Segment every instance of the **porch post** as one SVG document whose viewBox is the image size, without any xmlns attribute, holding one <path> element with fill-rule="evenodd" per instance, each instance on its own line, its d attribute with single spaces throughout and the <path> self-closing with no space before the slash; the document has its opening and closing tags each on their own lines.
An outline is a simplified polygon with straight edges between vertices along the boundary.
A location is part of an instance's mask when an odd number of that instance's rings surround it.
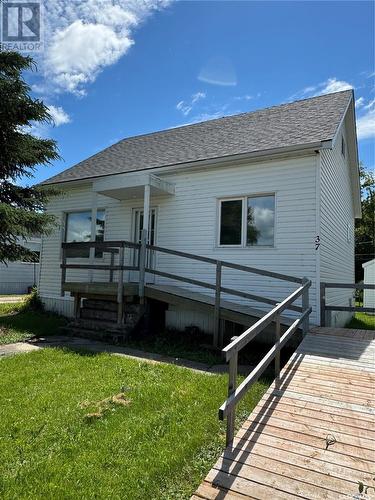
<svg viewBox="0 0 375 500">
<path fill-rule="evenodd" d="M 140 257 L 139 261 L 140 265 L 139 272 L 139 294 L 141 303 L 144 303 L 145 272 L 146 264 L 146 246 L 148 241 L 149 223 L 150 199 L 150 184 L 145 184 L 144 189 L 144 198 L 143 219 L 143 223 L 141 239 Z"/>
<path fill-rule="evenodd" d="M 91 214 L 91 236 L 90 240 L 93 241 L 97 240 L 96 239 L 96 231 L 97 209 L 97 198 L 98 196 L 96 192 L 92 192 Z M 95 254 L 95 248 L 91 246 L 89 254 L 89 264 L 92 265 L 94 264 Z M 89 281 L 93 283 L 93 269 L 89 269 Z"/>
</svg>

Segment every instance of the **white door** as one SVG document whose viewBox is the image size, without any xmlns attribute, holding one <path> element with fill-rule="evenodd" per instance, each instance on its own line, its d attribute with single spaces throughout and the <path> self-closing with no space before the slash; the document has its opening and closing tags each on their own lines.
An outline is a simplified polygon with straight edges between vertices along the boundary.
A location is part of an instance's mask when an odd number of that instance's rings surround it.
<svg viewBox="0 0 375 500">
<path fill-rule="evenodd" d="M 134 209 L 133 212 L 132 229 L 133 241 L 136 243 L 141 243 L 142 230 L 143 226 L 143 209 Z M 156 243 L 157 212 L 155 208 L 151 208 L 149 215 L 149 227 L 148 244 L 153 245 L 157 244 Z M 155 264 L 155 252 L 147 250 L 146 257 L 146 267 L 154 269 Z M 146 282 L 151 283 L 155 281 L 155 275 L 150 273 L 146 273 Z M 132 281 L 139 281 L 139 272 L 131 272 L 130 279 Z M 138 265 L 138 260 L 139 252 L 135 250 L 133 253 L 133 265 Z"/>
</svg>

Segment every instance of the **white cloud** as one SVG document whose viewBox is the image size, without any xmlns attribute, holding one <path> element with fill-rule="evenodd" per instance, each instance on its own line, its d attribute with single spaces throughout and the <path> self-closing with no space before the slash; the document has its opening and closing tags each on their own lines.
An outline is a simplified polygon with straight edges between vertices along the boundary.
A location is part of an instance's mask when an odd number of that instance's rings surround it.
<svg viewBox="0 0 375 500">
<path fill-rule="evenodd" d="M 372 100 L 367 103 L 369 104 L 364 105 L 364 109 L 373 109 L 375 106 L 375 98 L 373 99 Z"/>
<path fill-rule="evenodd" d="M 316 95 L 317 95 L 332 93 L 351 89 L 355 88 L 351 84 L 347 82 L 342 80 L 338 80 L 335 78 L 330 78 L 325 82 L 321 83 L 317 88 Z"/>
<path fill-rule="evenodd" d="M 367 113 L 357 119 L 357 131 L 358 139 L 375 138 L 375 109 L 372 109 Z"/>
<path fill-rule="evenodd" d="M 363 110 L 366 110 L 362 115 L 357 118 L 357 131 L 358 139 L 362 139 L 375 138 L 375 99 L 373 99 L 363 106 Z"/>
<path fill-rule="evenodd" d="M 230 59 L 225 57 L 220 56 L 218 57 L 214 57 L 209 60 L 200 71 L 198 76 L 198 80 L 211 84 L 215 85 L 224 86 L 237 86 L 237 78 L 235 69 L 233 64 Z"/>
<path fill-rule="evenodd" d="M 365 98 L 361 97 L 357 99 L 356 98 L 355 105 L 357 109 L 361 108 L 364 104 L 364 99 Z"/>
<path fill-rule="evenodd" d="M 329 78 L 325 81 L 315 85 L 308 86 L 291 96 L 289 100 L 303 99 L 304 98 L 319 96 L 320 95 L 338 92 L 354 88 L 353 85 L 343 80 L 339 80 L 334 77 L 333 78 Z"/>
<path fill-rule="evenodd" d="M 71 122 L 71 119 L 69 115 L 65 112 L 61 106 L 57 106 L 52 105 L 48 106 L 49 112 L 54 122 L 54 125 L 57 127 Z"/>
<path fill-rule="evenodd" d="M 165 7 L 169 4 L 169 0 L 117 0 L 116 5 L 110 0 L 87 0 L 83 2 L 76 0 L 49 0 L 45 5 L 45 38 L 46 42 L 45 51 L 40 63 L 50 92 L 61 91 L 69 92 L 79 95 L 84 95 L 88 84 L 94 81 L 102 70 L 118 61 L 130 48 L 134 43 L 133 37 L 135 29 L 150 15 L 158 9 Z"/>
<path fill-rule="evenodd" d="M 233 99 L 236 101 L 243 101 L 241 100 L 248 101 L 254 99 L 254 96 L 247 94 L 246 94 L 242 96 L 235 96 Z M 258 93 L 258 98 L 260 95 L 260 93 Z"/>
<path fill-rule="evenodd" d="M 206 98 L 206 93 L 204 92 L 199 91 L 192 95 L 190 99 L 187 101 L 182 100 L 177 103 L 176 108 L 178 110 L 185 116 L 186 116 L 190 113 L 194 106 L 197 102 Z"/>
<path fill-rule="evenodd" d="M 178 102 L 176 106 L 176 109 L 182 112 L 183 115 L 186 116 L 189 114 L 192 108 L 192 106 L 187 105 L 183 100 L 179 102 Z"/>
<path fill-rule="evenodd" d="M 194 94 L 193 93 L 192 100 L 192 104 L 193 104 L 200 100 L 205 98 L 206 97 L 206 93 L 202 92 L 198 92 Z"/>
</svg>

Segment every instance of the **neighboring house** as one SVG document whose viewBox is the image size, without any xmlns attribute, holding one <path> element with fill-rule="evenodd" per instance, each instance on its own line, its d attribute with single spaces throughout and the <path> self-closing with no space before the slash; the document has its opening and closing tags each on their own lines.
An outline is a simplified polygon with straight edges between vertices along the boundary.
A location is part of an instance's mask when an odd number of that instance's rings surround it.
<svg viewBox="0 0 375 500">
<path fill-rule="evenodd" d="M 361 216 L 357 147 L 353 92 L 349 90 L 237 115 L 125 139 L 42 183 L 57 185 L 65 194 L 50 201 L 48 209 L 60 222 L 60 229 L 43 238 L 39 292 L 47 308 L 69 315 L 73 315 L 73 302 L 68 293 L 61 297 L 60 280 L 61 246 L 63 241 L 127 240 L 139 242 L 144 228 L 151 243 L 163 247 L 311 280 L 310 300 L 313 310 L 310 321 L 319 324 L 319 281 L 354 283 L 354 220 Z M 225 268 L 222 275 L 223 286 L 268 297 L 277 301 L 286 297 L 296 285 Z M 149 257 L 149 266 L 161 272 L 183 275 L 191 279 L 213 282 L 215 270 L 207 264 L 158 253 Z M 166 312 L 167 325 L 181 328 L 193 324 L 212 332 L 212 319 L 208 313 L 170 303 Z M 108 273 L 69 268 L 66 279 L 78 282 L 108 281 Z M 349 305 L 353 296 L 352 291 L 329 289 L 328 304 Z M 88 263 L 88 250 L 70 250 L 68 262 Z M 351 313 L 337 312 L 331 318 L 331 325 L 344 325 Z M 147 280 L 161 284 L 170 282 L 164 275 L 147 275 Z M 232 297 L 233 299 L 268 311 L 270 306 Z M 127 281 L 138 281 L 138 272 L 130 271 L 124 274 Z M 109 258 L 98 253 L 94 261 L 98 263 L 108 262 Z M 133 257 L 129 251 L 126 258 L 131 265 Z M 145 210 L 150 217 L 142 218 Z"/>
<path fill-rule="evenodd" d="M 369 285 L 375 285 L 375 258 L 361 265 L 364 270 L 364 284 Z M 374 308 L 374 314 L 375 312 L 375 290 L 364 290 L 364 294 L 363 305 L 365 307 L 370 307 Z"/>
<path fill-rule="evenodd" d="M 0 294 L 23 294 L 27 293 L 29 289 L 38 283 L 39 275 L 39 262 L 29 262 L 17 261 L 15 262 L 0 263 Z M 35 236 L 28 239 L 29 240 L 20 239 L 19 244 L 35 252 L 40 253 L 41 241 L 40 236 Z"/>
</svg>

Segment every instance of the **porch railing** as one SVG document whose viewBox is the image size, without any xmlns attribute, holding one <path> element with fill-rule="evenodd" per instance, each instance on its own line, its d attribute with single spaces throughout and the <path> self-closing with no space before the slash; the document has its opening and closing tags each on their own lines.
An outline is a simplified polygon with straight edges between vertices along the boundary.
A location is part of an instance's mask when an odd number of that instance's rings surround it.
<svg viewBox="0 0 375 500">
<path fill-rule="evenodd" d="M 145 278 L 147 273 L 214 291 L 214 345 L 218 346 L 222 344 L 220 325 L 220 310 L 222 293 L 274 306 L 278 304 L 277 300 L 236 289 L 223 286 L 222 279 L 222 270 L 226 268 L 297 284 L 304 284 L 306 279 L 229 262 L 153 245 L 136 244 L 125 240 L 116 241 L 74 243 L 62 243 L 62 292 L 66 279 L 66 269 L 81 269 L 110 271 L 110 282 L 112 282 L 114 270 L 119 272 L 117 296 L 119 311 L 119 322 L 122 315 L 123 271 L 128 270 L 139 271 L 139 295 L 142 301 L 144 296 Z M 215 274 L 214 283 L 183 276 L 147 266 L 147 252 L 161 253 L 201 262 L 214 266 Z M 94 249 L 111 254 L 111 264 L 104 264 L 92 263 L 87 264 L 77 263 L 67 263 L 67 253 L 68 249 Z M 125 265 L 124 261 L 125 255 L 125 249 L 138 249 L 138 265 Z M 300 313 L 304 311 L 304 302 L 301 307 L 289 301 L 284 308 Z M 308 332 L 308 320 L 302 323 L 303 332 Z M 115 254 L 118 253 L 118 265 L 114 264 Z"/>
<path fill-rule="evenodd" d="M 273 305 L 279 304 L 277 300 L 227 287 L 222 286 L 222 270 L 225 268 L 236 270 L 298 284 L 304 283 L 304 279 L 291 276 L 275 272 L 263 270 L 230 262 L 197 255 L 181 251 L 174 250 L 152 245 L 146 245 L 147 249 L 153 251 L 202 262 L 216 266 L 216 271 L 215 284 L 174 274 L 156 269 L 146 268 L 146 272 L 159 276 L 212 290 L 215 292 L 214 319 L 214 346 L 218 347 L 222 341 L 220 337 L 220 313 L 221 295 L 222 293 L 252 300 L 258 302 Z M 300 312 L 304 309 L 302 307 L 289 303 L 284 309 Z M 304 326 L 304 332 L 308 331 L 308 325 L 305 321 Z"/>
<path fill-rule="evenodd" d="M 62 271 L 61 280 L 61 294 L 64 295 L 64 285 L 66 282 L 66 269 L 81 269 L 101 271 L 109 271 L 109 282 L 113 282 L 114 271 L 118 271 L 117 295 L 118 313 L 118 323 L 121 324 L 123 315 L 123 293 L 124 279 L 123 272 L 127 270 L 139 270 L 139 261 L 137 266 L 125 265 L 125 250 L 126 248 L 139 250 L 142 245 L 123 240 L 116 241 L 94 242 L 80 242 L 62 243 L 62 260 L 61 267 Z M 91 249 L 102 251 L 100 252 L 110 254 L 110 264 L 99 264 L 91 262 L 90 264 L 76 263 L 67 263 L 67 251 L 70 249 L 76 249 L 83 250 L 88 249 L 91 254 Z M 80 298 L 78 294 L 75 299 L 75 316 L 78 316 Z M 116 253 L 118 256 L 118 265 L 114 265 Z"/>
<path fill-rule="evenodd" d="M 280 379 L 280 353 L 281 349 L 297 330 L 302 325 L 308 323 L 310 313 L 312 309 L 309 305 L 309 289 L 311 285 L 311 281 L 304 277 L 302 286 L 296 290 L 253 325 L 244 332 L 238 337 L 231 340 L 233 341 L 222 350 L 229 365 L 228 397 L 219 410 L 219 418 L 222 420 L 227 419 L 226 440 L 226 445 L 230 447 L 234 438 L 236 406 L 243 398 L 273 360 L 275 360 L 275 373 L 276 383 L 278 386 Z M 237 388 L 238 357 L 239 351 L 264 330 L 271 322 L 275 322 L 275 344 Z M 302 315 L 292 323 L 292 324 L 281 337 L 281 333 L 280 322 L 280 315 L 286 309 L 290 309 L 290 306 L 302 295 Z"/>
<path fill-rule="evenodd" d="M 340 311 L 374 313 L 375 311 L 374 307 L 352 306 L 347 306 L 327 305 L 326 301 L 326 289 L 341 289 L 364 290 L 375 290 L 375 284 L 366 284 L 360 283 L 354 284 L 350 283 L 334 283 L 320 282 L 320 323 L 322 327 L 326 326 L 327 320 L 326 316 L 327 311 Z"/>
</svg>

